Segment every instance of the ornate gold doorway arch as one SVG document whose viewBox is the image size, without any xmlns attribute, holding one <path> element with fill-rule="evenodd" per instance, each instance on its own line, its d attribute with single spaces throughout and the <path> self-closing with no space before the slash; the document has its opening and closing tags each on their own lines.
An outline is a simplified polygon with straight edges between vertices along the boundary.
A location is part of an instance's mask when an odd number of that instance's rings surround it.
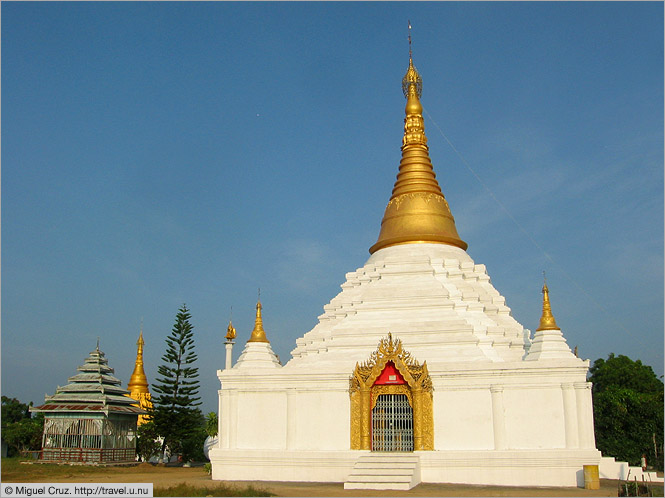
<svg viewBox="0 0 665 498">
<path fill-rule="evenodd" d="M 372 438 L 371 415 L 378 398 L 382 394 L 406 394 L 413 412 L 413 438 L 414 450 L 433 450 L 433 391 L 431 379 L 428 373 L 426 362 L 419 364 L 402 346 L 401 340 L 392 338 L 390 332 L 387 338 L 381 339 L 377 348 L 362 365 L 357 364 L 350 380 L 350 449 L 372 450 Z M 375 383 L 390 361 L 406 383 L 391 385 Z"/>
</svg>

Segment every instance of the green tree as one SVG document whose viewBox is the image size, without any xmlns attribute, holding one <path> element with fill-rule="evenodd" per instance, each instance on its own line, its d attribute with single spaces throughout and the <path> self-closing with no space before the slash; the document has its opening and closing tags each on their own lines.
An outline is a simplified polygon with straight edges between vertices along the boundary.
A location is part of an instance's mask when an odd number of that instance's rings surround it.
<svg viewBox="0 0 665 498">
<path fill-rule="evenodd" d="M 1 410 L 2 426 L 4 427 L 6 423 L 13 422 L 17 422 L 22 419 L 26 418 L 30 418 L 30 413 L 29 408 L 31 404 L 27 404 L 21 403 L 18 399 L 9 397 L 2 395 L 1 398 Z"/>
<path fill-rule="evenodd" d="M 209 412 L 206 417 L 206 431 L 209 437 L 213 437 L 217 436 L 218 432 L 218 418 L 216 412 Z"/>
<path fill-rule="evenodd" d="M 163 364 L 158 367 L 158 375 L 152 389 L 157 394 L 153 399 L 152 419 L 158 433 L 164 439 L 161 450 L 163 456 L 167 446 L 174 453 L 181 453 L 184 461 L 196 456 L 195 443 L 200 437 L 201 429 L 204 429 L 204 419 L 198 405 L 200 405 L 198 371 L 193 365 L 197 359 L 194 349 L 193 327 L 190 322 L 191 316 L 187 308 L 184 304 L 178 311 L 171 333 L 166 339 L 167 348 L 162 358 Z"/>
<path fill-rule="evenodd" d="M 188 461 L 192 460 L 197 461 L 205 461 L 206 459 L 203 448 L 207 435 L 205 424 L 205 418 L 202 413 L 198 410 L 198 419 L 194 425 L 190 435 L 182 441 L 182 456 L 184 461 Z"/>
<path fill-rule="evenodd" d="M 42 438 L 44 422 L 44 417 L 43 413 L 37 413 L 33 417 L 28 408 L 33 404 L 27 404 L 21 403 L 18 399 L 2 396 L 2 424 L 1 429 L 2 433 L 2 437 L 9 447 L 12 454 L 24 452 L 30 450 L 36 451 L 41 449 Z"/>
<path fill-rule="evenodd" d="M 663 383 L 656 375 L 651 367 L 643 364 L 639 359 L 635 361 L 624 355 L 615 356 L 612 352 L 607 360 L 599 359 L 595 361 L 589 371 L 590 375 L 590 379 L 593 383 L 592 390 L 594 394 L 600 393 L 611 387 L 617 387 L 629 389 L 643 393 L 654 393 L 663 391 Z"/>
<path fill-rule="evenodd" d="M 663 469 L 663 422 L 664 394 L 663 383 L 655 374 L 650 366 L 642 364 L 640 360 L 634 361 L 623 355 L 615 356 L 612 352 L 607 360 L 597 359 L 589 370 L 592 384 L 596 445 L 602 453 L 627 462 L 632 465 L 639 465 L 641 455 L 646 453 L 649 463 L 659 469 Z"/>
<path fill-rule="evenodd" d="M 154 456 L 158 456 L 161 449 L 161 444 L 158 439 L 159 435 L 153 421 L 148 421 L 137 427 L 137 446 L 136 448 L 137 454 L 142 461 L 147 461 Z"/>
</svg>

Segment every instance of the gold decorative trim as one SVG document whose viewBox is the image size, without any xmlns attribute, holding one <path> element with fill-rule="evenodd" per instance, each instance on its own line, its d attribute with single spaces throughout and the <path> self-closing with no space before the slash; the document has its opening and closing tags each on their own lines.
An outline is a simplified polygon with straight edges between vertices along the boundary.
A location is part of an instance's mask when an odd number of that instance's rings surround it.
<svg viewBox="0 0 665 498">
<path fill-rule="evenodd" d="M 360 435 L 361 429 L 360 417 L 353 417 L 352 415 L 350 422 L 351 446 L 352 449 L 360 449 L 361 445 L 361 439 Z M 356 390 L 351 392 L 350 396 L 351 412 L 353 414 L 360 414 L 361 408 L 361 399 L 360 392 Z"/>
<path fill-rule="evenodd" d="M 404 350 L 400 339 L 393 340 L 390 332 L 387 338 L 381 339 L 377 348 L 363 364 L 357 364 L 349 381 L 350 407 L 350 449 L 371 450 L 371 412 L 380 394 L 406 394 L 413 409 L 414 425 L 414 450 L 434 450 L 433 407 L 433 385 L 427 369 L 426 362 L 420 364 L 408 351 Z M 399 385 L 374 385 L 388 362 L 392 362 L 407 383 Z"/>
<path fill-rule="evenodd" d="M 136 406 L 140 408 L 149 412 L 153 406 L 150 393 L 133 392 L 126 395 L 138 402 L 131 406 Z M 151 417 L 149 413 L 145 414 L 139 414 L 137 422 L 137 427 L 147 422 L 151 421 Z"/>
<path fill-rule="evenodd" d="M 402 394 L 406 395 L 408 399 L 409 404 L 413 409 L 413 397 L 410 388 L 406 385 L 376 385 L 372 387 L 371 394 L 371 402 L 370 411 L 372 411 L 375 407 L 379 396 L 383 394 Z"/>
<path fill-rule="evenodd" d="M 392 198 L 387 205 L 387 209 L 394 205 L 396 210 L 399 210 L 402 203 L 408 200 L 414 200 L 418 198 L 422 199 L 426 203 L 433 201 L 443 203 L 446 209 L 450 210 L 448 203 L 443 194 L 419 192 L 411 193 L 400 194 Z"/>
</svg>

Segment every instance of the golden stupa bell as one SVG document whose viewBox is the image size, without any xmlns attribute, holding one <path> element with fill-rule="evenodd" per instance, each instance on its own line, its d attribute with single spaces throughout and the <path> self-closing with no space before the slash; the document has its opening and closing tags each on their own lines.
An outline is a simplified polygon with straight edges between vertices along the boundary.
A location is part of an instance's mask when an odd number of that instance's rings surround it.
<svg viewBox="0 0 665 498">
<path fill-rule="evenodd" d="M 137 345 L 137 355 L 134 370 L 130 378 L 128 389 L 131 394 L 140 393 L 149 393 L 147 377 L 144 370 L 143 357 L 143 350 L 144 342 L 141 330 Z"/>
<path fill-rule="evenodd" d="M 552 313 L 549 298 L 549 292 L 546 282 L 542 288 L 543 298 L 543 306 L 542 315 L 540 320 L 539 327 L 535 330 L 558 330 L 559 328 L 556 323 L 555 319 Z"/>
<path fill-rule="evenodd" d="M 130 378 L 128 385 L 129 396 L 138 402 L 136 405 L 149 412 L 152 408 L 151 396 L 147 379 L 144 369 L 143 358 L 143 350 L 144 342 L 141 330 L 137 344 L 137 355 L 134 370 Z M 149 414 L 140 414 L 137 421 L 137 425 L 142 425 L 150 420 L 150 415 Z"/>
<path fill-rule="evenodd" d="M 270 343 L 263 328 L 262 318 L 261 314 L 262 306 L 260 300 L 256 304 L 256 314 L 255 325 L 250 338 L 247 342 L 263 342 Z"/>
<path fill-rule="evenodd" d="M 458 235 L 453 217 L 436 178 L 429 155 L 422 114 L 423 109 L 419 99 L 422 92 L 422 79 L 414 65 L 410 55 L 408 68 L 402 82 L 402 88 L 406 98 L 404 134 L 402 146 L 402 156 L 396 181 L 382 220 L 380 233 L 377 241 L 369 250 L 371 254 L 385 247 L 408 243 L 441 243 L 456 246 L 465 250 L 468 246 Z"/>
</svg>

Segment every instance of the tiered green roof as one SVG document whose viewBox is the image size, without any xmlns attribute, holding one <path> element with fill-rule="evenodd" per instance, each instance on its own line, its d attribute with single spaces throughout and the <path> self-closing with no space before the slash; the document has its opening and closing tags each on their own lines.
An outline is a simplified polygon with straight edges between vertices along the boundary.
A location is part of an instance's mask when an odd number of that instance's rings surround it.
<svg viewBox="0 0 665 498">
<path fill-rule="evenodd" d="M 115 370 L 108 366 L 108 361 L 97 343 L 96 349 L 89 354 L 83 365 L 77 368 L 78 374 L 68 378 L 68 384 L 62 387 L 58 386 L 54 395 L 45 397 L 45 404 L 32 409 L 32 411 L 55 412 L 53 411 L 68 412 L 74 411 L 79 412 L 102 412 L 131 413 L 142 414 L 146 411 L 132 405 L 137 402 L 128 396 L 129 391 L 121 387 L 121 381 L 113 375 Z"/>
</svg>

